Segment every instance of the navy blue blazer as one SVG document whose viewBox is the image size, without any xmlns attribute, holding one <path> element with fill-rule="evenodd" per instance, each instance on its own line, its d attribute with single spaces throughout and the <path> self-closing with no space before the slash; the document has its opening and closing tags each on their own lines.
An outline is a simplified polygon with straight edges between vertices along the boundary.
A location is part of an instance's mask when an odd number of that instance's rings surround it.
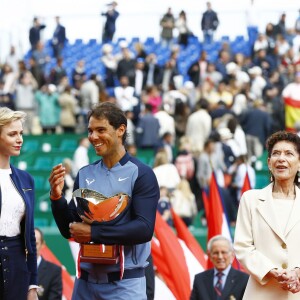
<svg viewBox="0 0 300 300">
<path fill-rule="evenodd" d="M 46 26 L 42 24 L 43 25 L 35 26 L 31 27 L 30 31 L 29 32 L 29 40 L 32 47 L 33 48 L 35 48 L 37 44 L 40 40 L 40 31 L 44 29 Z"/>
<path fill-rule="evenodd" d="M 34 181 L 31 175 L 25 171 L 16 168 L 12 165 L 10 165 L 12 171 L 11 178 L 16 188 L 23 199 L 25 203 L 26 211 L 25 218 L 21 223 L 21 234 L 24 238 L 24 250 L 27 254 L 27 266 L 30 273 L 30 278 L 29 285 L 37 285 L 37 267 L 36 248 L 36 244 L 34 228 L 34 201 L 35 197 L 34 188 Z M 1 214 L 1 209 L 2 201 L 1 188 L 0 190 L 0 216 Z"/>
<path fill-rule="evenodd" d="M 221 300 L 229 300 L 233 299 L 238 300 L 242 300 L 246 286 L 248 281 L 249 275 L 243 272 L 237 270 L 233 268 L 231 268 L 228 274 L 223 290 Z M 213 300 L 218 298 L 214 289 L 213 281 L 214 277 L 214 269 L 210 269 L 196 275 L 194 280 L 193 287 L 191 295 L 190 300 Z"/>
<path fill-rule="evenodd" d="M 66 40 L 66 34 L 65 27 L 59 24 L 56 28 L 53 35 L 53 38 L 57 40 L 57 44 L 60 45 L 64 45 L 64 44 Z"/>
</svg>

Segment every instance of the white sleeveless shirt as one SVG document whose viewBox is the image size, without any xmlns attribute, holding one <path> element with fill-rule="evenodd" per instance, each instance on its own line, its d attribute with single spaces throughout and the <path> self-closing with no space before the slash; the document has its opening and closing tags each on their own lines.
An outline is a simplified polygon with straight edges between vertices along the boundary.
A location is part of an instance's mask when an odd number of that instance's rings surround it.
<svg viewBox="0 0 300 300">
<path fill-rule="evenodd" d="M 0 236 L 5 236 L 10 237 L 18 235 L 21 233 L 20 223 L 23 218 L 25 214 L 25 205 L 24 200 L 16 189 L 10 177 L 11 172 L 12 173 L 11 169 L 0 169 L 0 183 L 2 204 L 1 204 L 0 227 Z"/>
</svg>

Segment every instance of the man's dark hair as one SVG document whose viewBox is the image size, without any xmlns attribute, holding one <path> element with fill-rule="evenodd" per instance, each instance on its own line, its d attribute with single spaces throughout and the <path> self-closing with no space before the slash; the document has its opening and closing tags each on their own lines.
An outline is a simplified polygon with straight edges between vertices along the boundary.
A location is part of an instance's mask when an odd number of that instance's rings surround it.
<svg viewBox="0 0 300 300">
<path fill-rule="evenodd" d="M 148 103 L 145 104 L 145 109 L 150 112 L 154 109 L 153 108 L 152 104 Z"/>
<path fill-rule="evenodd" d="M 88 116 L 88 122 L 92 116 L 96 118 L 97 119 L 107 119 L 109 123 L 114 129 L 118 129 L 120 126 L 124 124 L 127 129 L 127 119 L 124 113 L 116 104 L 109 102 L 104 102 L 96 105 L 89 111 Z M 123 135 L 122 139 L 122 143 L 125 144 L 127 135 L 127 130 Z"/>
<path fill-rule="evenodd" d="M 196 105 L 198 109 L 201 108 L 207 110 L 209 107 L 209 103 L 205 98 L 201 98 L 196 104 Z"/>
<path fill-rule="evenodd" d="M 97 74 L 93 73 L 91 74 L 89 79 L 92 80 L 96 81 L 97 79 Z"/>
</svg>

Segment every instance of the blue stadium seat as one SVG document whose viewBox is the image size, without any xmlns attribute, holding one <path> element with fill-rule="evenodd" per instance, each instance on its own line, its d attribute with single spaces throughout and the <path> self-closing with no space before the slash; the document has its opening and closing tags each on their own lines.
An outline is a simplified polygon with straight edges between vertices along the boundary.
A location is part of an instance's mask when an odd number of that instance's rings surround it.
<svg viewBox="0 0 300 300">
<path fill-rule="evenodd" d="M 147 54 L 154 53 L 155 53 L 156 46 L 154 45 L 146 45 L 145 44 L 144 49 Z"/>
<path fill-rule="evenodd" d="M 211 55 L 212 53 L 219 52 L 221 45 L 220 47 L 220 43 L 212 42 L 214 43 L 208 44 L 203 45 L 203 50 L 207 52 L 207 55 Z"/>
<path fill-rule="evenodd" d="M 256 176 L 256 184 L 255 188 L 258 189 L 262 188 L 266 186 L 270 183 L 269 176 L 268 178 L 267 174 L 263 173 L 258 173 L 257 171 Z"/>
<path fill-rule="evenodd" d="M 39 228 L 46 227 L 48 226 L 48 219 L 46 218 L 35 218 L 34 220 L 35 226 Z"/>
<path fill-rule="evenodd" d="M 74 45 L 79 46 L 77 45 L 82 45 L 83 44 L 83 40 L 81 39 L 76 39 L 74 43 Z"/>
<path fill-rule="evenodd" d="M 78 145 L 78 141 L 74 139 L 63 139 L 59 147 L 59 151 L 75 151 Z"/>
<path fill-rule="evenodd" d="M 217 61 L 219 53 L 218 51 L 211 51 L 208 55 L 207 60 L 209 61 L 207 62 L 215 63 Z"/>
<path fill-rule="evenodd" d="M 182 74 L 186 74 L 189 67 L 190 67 L 190 63 L 189 65 L 186 61 L 180 61 L 182 62 L 178 63 L 178 68 L 180 73 Z"/>
<path fill-rule="evenodd" d="M 191 44 L 199 44 L 200 43 L 198 37 L 196 36 L 189 36 L 188 38 L 188 42 L 189 46 Z"/>
<path fill-rule="evenodd" d="M 92 46 L 97 44 L 97 40 L 95 39 L 90 39 L 88 43 L 89 46 Z"/>
<path fill-rule="evenodd" d="M 36 140 L 25 140 L 22 146 L 22 152 L 35 151 L 37 151 L 38 150 L 40 145 L 40 141 Z"/>
<path fill-rule="evenodd" d="M 107 87 L 106 90 L 107 94 L 110 96 L 114 97 L 115 95 L 114 91 L 114 87 Z"/>
<path fill-rule="evenodd" d="M 146 45 L 154 45 L 155 44 L 155 40 L 154 37 L 147 37 L 144 43 Z"/>
<path fill-rule="evenodd" d="M 235 41 L 238 42 L 245 42 L 245 39 L 243 35 L 239 35 L 235 37 Z"/>
<path fill-rule="evenodd" d="M 34 170 L 48 170 L 50 171 L 53 166 L 52 158 L 50 157 L 37 157 L 35 160 L 33 167 Z"/>
<path fill-rule="evenodd" d="M 69 154 L 65 155 L 61 156 L 63 155 L 56 156 L 53 160 L 53 166 L 57 165 L 64 162 L 63 161 L 63 160 L 68 157 L 69 157 L 70 159 Z"/>
<path fill-rule="evenodd" d="M 45 179 L 46 181 L 45 177 L 41 176 L 36 176 L 38 175 L 34 176 L 34 180 L 35 188 L 38 192 L 39 191 L 45 190 Z"/>
<path fill-rule="evenodd" d="M 140 38 L 138 37 L 132 37 L 131 42 L 131 44 L 136 44 L 134 43 L 140 42 Z"/>
<path fill-rule="evenodd" d="M 230 42 L 230 40 L 229 36 L 225 35 L 221 37 L 221 41 L 224 42 Z"/>
<path fill-rule="evenodd" d="M 117 40 L 116 45 L 120 45 L 118 44 L 122 41 L 126 41 L 128 40 L 124 37 L 119 37 Z"/>
</svg>

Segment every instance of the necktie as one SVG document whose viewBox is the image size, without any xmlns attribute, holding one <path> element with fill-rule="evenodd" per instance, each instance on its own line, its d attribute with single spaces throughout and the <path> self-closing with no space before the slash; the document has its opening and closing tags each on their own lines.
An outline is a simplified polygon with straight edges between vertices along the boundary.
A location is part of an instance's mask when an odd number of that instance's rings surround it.
<svg viewBox="0 0 300 300">
<path fill-rule="evenodd" d="M 222 272 L 218 272 L 216 275 L 218 279 L 216 284 L 214 288 L 215 288 L 216 294 L 217 292 L 218 297 L 221 297 L 222 293 L 222 278 L 223 274 Z"/>
</svg>

